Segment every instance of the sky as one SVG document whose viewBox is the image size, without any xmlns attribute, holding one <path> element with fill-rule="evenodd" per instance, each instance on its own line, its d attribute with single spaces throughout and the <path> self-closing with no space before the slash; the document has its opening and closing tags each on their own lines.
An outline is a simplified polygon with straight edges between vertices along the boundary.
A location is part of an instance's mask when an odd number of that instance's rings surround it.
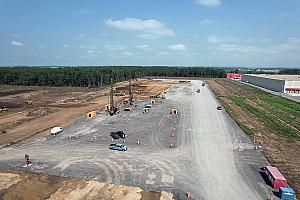
<svg viewBox="0 0 300 200">
<path fill-rule="evenodd" d="M 0 65 L 70 65 L 74 66 L 91 65 L 156 65 L 179 66 L 209 66 L 266 67 L 300 67 L 300 0 L 294 0 L 41 0 L 0 0 Z"/>
</svg>

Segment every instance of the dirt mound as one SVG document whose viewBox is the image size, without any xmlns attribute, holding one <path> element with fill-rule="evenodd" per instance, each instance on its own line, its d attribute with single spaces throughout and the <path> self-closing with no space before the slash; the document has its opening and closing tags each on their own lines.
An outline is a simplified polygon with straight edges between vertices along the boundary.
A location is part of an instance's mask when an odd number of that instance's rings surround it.
<svg viewBox="0 0 300 200">
<path fill-rule="evenodd" d="M 121 200 L 119 199 L 128 200 L 160 200 L 158 199 L 170 200 L 174 200 L 173 194 L 165 192 L 150 192 L 137 187 L 109 184 L 96 181 L 90 181 L 70 179 L 42 174 L 17 173 L 7 170 L 0 174 L 0 199 L 7 200 L 13 199 L 34 200 L 42 199 L 55 200 L 59 200 L 63 199 L 68 200 L 93 199 L 102 199 Z"/>
<path fill-rule="evenodd" d="M 32 92 L 32 90 L 17 90 L 15 91 L 1 92 L 0 93 L 0 97 L 5 96 L 13 95 L 25 93 Z"/>
<path fill-rule="evenodd" d="M 25 104 L 26 106 L 26 102 L 24 98 L 18 97 L 14 97 L 16 98 L 13 98 L 9 100 L 4 100 L 0 101 L 0 105 L 1 109 L 2 107 L 11 108 L 19 108 L 24 106 Z"/>
<path fill-rule="evenodd" d="M 19 175 L 18 174 L 10 173 L 0 173 L 0 191 L 9 187 L 17 183 L 21 180 Z"/>
<path fill-rule="evenodd" d="M 58 111 L 58 109 L 46 107 L 39 107 L 41 108 L 36 108 L 29 110 L 26 111 L 25 114 L 27 117 L 41 116 L 44 116 L 50 113 L 52 113 Z"/>
</svg>

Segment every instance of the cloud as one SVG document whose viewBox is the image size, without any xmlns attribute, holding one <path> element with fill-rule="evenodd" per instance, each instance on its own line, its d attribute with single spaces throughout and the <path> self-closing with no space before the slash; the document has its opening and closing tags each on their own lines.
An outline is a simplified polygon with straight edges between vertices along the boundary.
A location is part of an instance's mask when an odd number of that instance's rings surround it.
<svg viewBox="0 0 300 200">
<path fill-rule="evenodd" d="M 123 52 L 123 55 L 128 56 L 130 56 L 134 54 L 130 52 L 129 52 Z"/>
<path fill-rule="evenodd" d="M 175 45 L 171 45 L 167 47 L 171 50 L 178 51 L 182 51 L 186 50 L 186 46 L 183 44 L 173 44 Z"/>
<path fill-rule="evenodd" d="M 214 21 L 213 20 L 205 19 L 200 22 L 201 25 L 205 25 L 214 23 Z"/>
<path fill-rule="evenodd" d="M 19 47 L 24 46 L 23 43 L 16 41 L 13 40 L 11 43 L 14 47 L 15 46 Z"/>
<path fill-rule="evenodd" d="M 289 51 L 296 52 L 300 52 L 300 38 L 296 37 L 292 37 L 288 38 L 286 42 L 278 45 L 273 48 L 279 52 Z"/>
<path fill-rule="evenodd" d="M 216 6 L 221 5 L 221 0 L 196 0 L 196 2 L 197 4 L 209 7 L 213 7 Z"/>
<path fill-rule="evenodd" d="M 169 52 L 161 51 L 159 52 L 159 56 L 167 56 L 171 54 Z"/>
<path fill-rule="evenodd" d="M 246 46 L 235 44 L 222 44 L 219 48 L 218 46 L 218 50 L 226 52 L 231 52 L 242 53 L 246 53 L 257 52 L 258 50 L 253 46 Z"/>
<path fill-rule="evenodd" d="M 135 31 L 142 32 L 143 35 L 149 35 L 158 37 L 165 36 L 174 36 L 175 34 L 172 30 L 168 28 L 165 24 L 159 21 L 152 19 L 146 20 L 134 18 L 123 18 L 125 19 L 115 20 L 109 19 L 104 21 L 104 24 L 110 27 L 126 31 Z"/>
<path fill-rule="evenodd" d="M 230 54 L 241 55 L 268 55 L 279 56 L 279 57 L 284 54 L 285 55 L 290 55 L 299 54 L 300 52 L 300 38 L 296 37 L 291 37 L 286 40 L 286 42 L 279 44 L 270 44 L 268 47 L 255 45 L 251 45 L 231 44 L 225 43 L 220 45 L 216 47 L 208 47 L 207 50 L 214 51 L 216 51 Z"/>
<path fill-rule="evenodd" d="M 126 49 L 126 46 L 122 45 L 107 45 L 107 43 L 104 47 L 109 50 L 122 50 Z"/>
<path fill-rule="evenodd" d="M 239 39 L 231 37 L 225 36 L 223 37 L 215 35 L 211 35 L 207 37 L 207 42 L 212 43 L 224 43 L 231 42 L 235 42 L 239 41 Z"/>
<path fill-rule="evenodd" d="M 153 49 L 148 45 L 144 44 L 142 45 L 137 45 L 136 48 L 142 50 L 148 50 L 149 51 Z"/>
</svg>

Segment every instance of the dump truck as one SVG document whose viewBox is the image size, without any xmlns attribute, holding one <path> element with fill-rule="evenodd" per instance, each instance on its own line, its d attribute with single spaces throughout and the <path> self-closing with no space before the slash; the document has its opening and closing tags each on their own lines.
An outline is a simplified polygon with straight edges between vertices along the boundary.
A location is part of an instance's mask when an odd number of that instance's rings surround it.
<svg viewBox="0 0 300 200">
<path fill-rule="evenodd" d="M 265 173 L 267 178 L 271 184 L 271 186 L 275 189 L 279 189 L 281 187 L 286 187 L 287 181 L 284 177 L 279 171 L 276 167 L 268 166 L 267 166 L 263 168 L 264 173 Z"/>
</svg>

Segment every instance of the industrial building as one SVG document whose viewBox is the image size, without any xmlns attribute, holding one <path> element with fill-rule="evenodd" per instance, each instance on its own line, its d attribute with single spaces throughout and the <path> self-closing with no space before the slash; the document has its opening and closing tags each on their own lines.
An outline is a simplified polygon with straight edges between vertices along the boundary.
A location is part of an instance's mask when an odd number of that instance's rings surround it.
<svg viewBox="0 0 300 200">
<path fill-rule="evenodd" d="M 242 81 L 258 86 L 274 91 L 289 94 L 295 96 L 300 96 L 300 75 L 279 75 L 259 74 L 244 74 L 242 78 Z"/>
</svg>

